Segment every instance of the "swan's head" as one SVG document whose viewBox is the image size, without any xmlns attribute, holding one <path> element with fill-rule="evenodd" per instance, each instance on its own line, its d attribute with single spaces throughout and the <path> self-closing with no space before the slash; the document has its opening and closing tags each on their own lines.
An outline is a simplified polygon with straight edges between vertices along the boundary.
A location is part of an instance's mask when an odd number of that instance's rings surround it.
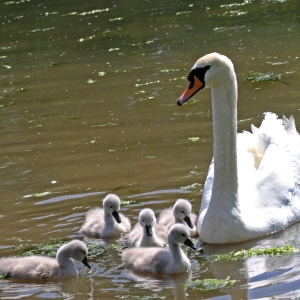
<svg viewBox="0 0 300 300">
<path fill-rule="evenodd" d="M 192 207 L 189 201 L 188 201 L 184 199 L 178 199 L 175 204 L 173 208 L 173 213 L 174 217 L 184 221 L 192 230 L 194 226 L 193 225 L 190 218 L 191 214 Z"/>
<path fill-rule="evenodd" d="M 152 229 L 156 222 L 155 214 L 154 213 L 152 209 L 146 208 L 147 209 L 143 209 L 139 214 L 139 222 L 142 227 L 145 228 L 147 236 L 152 236 L 153 234 L 153 233 Z"/>
<path fill-rule="evenodd" d="M 190 238 L 190 234 L 189 230 L 185 225 L 176 223 L 172 225 L 168 233 L 168 244 L 170 245 L 171 243 L 181 245 L 179 244 L 184 244 L 193 249 L 196 250 L 196 248 Z"/>
<path fill-rule="evenodd" d="M 117 195 L 113 194 L 108 194 L 103 201 L 103 207 L 105 212 L 112 214 L 115 219 L 117 223 L 121 223 L 121 219 L 119 214 L 118 212 L 120 208 L 120 199 Z"/>
<path fill-rule="evenodd" d="M 234 67 L 230 59 L 223 55 L 216 53 L 212 53 L 204 56 L 197 60 L 195 64 L 192 68 L 188 76 L 189 83 L 187 88 L 177 101 L 178 105 L 181 105 L 188 100 L 199 91 L 204 88 L 207 87 L 213 88 L 225 83 L 233 76 L 235 77 Z"/>
<path fill-rule="evenodd" d="M 72 240 L 72 241 L 62 246 L 58 251 L 56 256 L 59 263 L 61 261 L 61 257 L 65 255 L 77 261 L 79 261 L 89 268 L 91 268 L 89 261 L 87 257 L 88 253 L 88 249 L 84 242 L 83 242 L 79 240 Z"/>
</svg>

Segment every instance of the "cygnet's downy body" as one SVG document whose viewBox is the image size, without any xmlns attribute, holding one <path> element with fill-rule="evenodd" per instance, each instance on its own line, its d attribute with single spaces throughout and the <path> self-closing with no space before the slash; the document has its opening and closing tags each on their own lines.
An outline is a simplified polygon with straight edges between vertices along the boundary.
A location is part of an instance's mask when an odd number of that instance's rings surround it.
<svg viewBox="0 0 300 300">
<path fill-rule="evenodd" d="M 129 219 L 119 212 L 120 208 L 120 199 L 117 195 L 113 194 L 108 194 L 103 201 L 103 208 L 94 208 L 88 211 L 87 213 L 85 222 L 79 232 L 84 235 L 88 237 L 95 238 L 103 238 L 107 237 L 116 236 L 129 231 L 131 227 Z"/>
<path fill-rule="evenodd" d="M 146 208 L 141 210 L 139 214 L 139 221 L 134 227 L 128 236 L 128 243 L 130 247 L 164 247 L 165 241 L 159 237 L 159 233 L 157 236 L 156 230 L 161 231 L 158 224 L 156 224 L 156 220 L 155 215 L 152 209 Z"/>
<path fill-rule="evenodd" d="M 62 246 L 57 252 L 56 259 L 45 256 L 30 256 L 18 257 L 0 258 L 0 274 L 6 278 L 29 279 L 46 279 L 79 275 L 75 263 L 71 259 L 82 262 L 86 267 L 91 268 L 87 256 L 88 250 L 85 244 L 79 240 L 74 240 Z"/>
<path fill-rule="evenodd" d="M 195 250 L 196 248 L 190 238 L 190 234 L 188 228 L 182 224 L 173 224 L 168 233 L 168 242 L 169 248 L 161 248 L 157 247 L 141 248 L 140 247 L 127 249 L 122 253 L 122 258 L 126 267 L 136 272 L 168 273 L 180 273 L 189 271 L 191 267 L 191 264 L 188 258 L 181 249 L 180 245 L 184 244 Z"/>
<path fill-rule="evenodd" d="M 165 235 L 167 235 L 167 230 L 175 223 L 180 223 L 185 225 L 189 228 L 190 232 L 190 236 L 193 238 L 198 236 L 197 227 L 196 228 L 197 220 L 197 215 L 193 213 L 192 212 L 192 208 L 191 204 L 188 200 L 182 199 L 178 199 L 175 204 L 173 208 L 169 208 L 162 211 L 160 215 L 158 220 L 158 224 L 162 225 L 165 229 Z"/>
</svg>

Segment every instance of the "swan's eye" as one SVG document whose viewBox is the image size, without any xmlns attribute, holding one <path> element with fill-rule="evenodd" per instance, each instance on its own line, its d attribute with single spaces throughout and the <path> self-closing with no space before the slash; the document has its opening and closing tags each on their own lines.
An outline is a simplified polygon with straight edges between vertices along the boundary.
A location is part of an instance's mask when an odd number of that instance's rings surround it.
<svg viewBox="0 0 300 300">
<path fill-rule="evenodd" d="M 186 234 L 182 234 L 183 238 L 185 235 Z"/>
<path fill-rule="evenodd" d="M 182 211 L 180 212 L 184 214 L 184 211 Z"/>
<path fill-rule="evenodd" d="M 113 208 L 111 205 L 110 208 Z"/>
</svg>

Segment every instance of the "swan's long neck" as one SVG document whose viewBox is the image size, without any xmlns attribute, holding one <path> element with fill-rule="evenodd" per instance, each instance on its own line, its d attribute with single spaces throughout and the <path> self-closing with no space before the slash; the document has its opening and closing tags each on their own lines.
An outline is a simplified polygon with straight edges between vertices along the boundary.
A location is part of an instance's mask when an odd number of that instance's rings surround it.
<svg viewBox="0 0 300 300">
<path fill-rule="evenodd" d="M 173 242 L 168 239 L 168 243 L 170 251 L 173 261 L 173 265 L 180 264 L 184 261 L 185 254 L 184 253 L 181 248 L 179 244 Z"/>
<path fill-rule="evenodd" d="M 114 226 L 114 225 L 116 222 L 112 214 L 104 210 L 104 220 L 105 226 Z"/>
<path fill-rule="evenodd" d="M 75 265 L 71 259 L 70 260 L 70 255 L 68 249 L 67 249 L 63 247 L 57 252 L 56 259 L 58 263 L 61 268 L 71 268 L 71 269 L 75 267 Z"/>
<path fill-rule="evenodd" d="M 238 195 L 237 197 L 238 187 L 237 160 L 237 86 L 234 71 L 225 84 L 212 88 L 213 127 L 214 143 L 214 180 L 211 201 L 211 205 L 215 201 L 219 203 L 224 201 L 229 209 L 235 206 L 237 209 L 238 203 Z"/>
</svg>

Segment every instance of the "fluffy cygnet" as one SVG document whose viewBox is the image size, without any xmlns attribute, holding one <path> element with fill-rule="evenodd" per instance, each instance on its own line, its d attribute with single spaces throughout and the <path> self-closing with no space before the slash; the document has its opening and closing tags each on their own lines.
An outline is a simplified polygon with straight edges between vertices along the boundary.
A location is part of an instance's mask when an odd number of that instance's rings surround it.
<svg viewBox="0 0 300 300">
<path fill-rule="evenodd" d="M 146 208 L 141 210 L 139 214 L 139 221 L 134 227 L 128 236 L 128 242 L 129 246 L 134 247 L 164 247 L 165 243 L 156 233 L 156 231 L 160 232 L 161 231 L 158 224 L 156 224 L 156 220 L 155 215 L 152 209 Z"/>
<path fill-rule="evenodd" d="M 87 256 L 88 250 L 85 244 L 79 240 L 74 240 L 59 248 L 56 255 L 56 259 L 44 256 L 30 256 L 20 257 L 0 258 L 0 274 L 7 277 L 22 279 L 45 279 L 77 275 L 78 273 L 76 266 L 71 258 L 75 260 L 80 261 L 89 268 L 91 268 Z"/>
<path fill-rule="evenodd" d="M 190 236 L 193 238 L 198 236 L 197 227 L 196 229 L 197 219 L 197 215 L 193 213 L 192 212 L 192 207 L 189 201 L 184 199 L 178 199 L 175 204 L 173 208 L 169 208 L 162 211 L 160 215 L 158 220 L 158 224 L 162 225 L 165 229 L 165 235 L 167 235 L 167 231 L 171 226 L 172 224 L 176 223 L 180 223 L 185 225 L 189 227 L 190 232 Z"/>
<path fill-rule="evenodd" d="M 120 208 L 120 199 L 117 195 L 113 194 L 108 194 L 103 201 L 103 208 L 94 208 L 88 211 L 86 216 L 86 220 L 79 232 L 89 237 L 96 238 L 101 238 L 119 235 L 126 232 L 130 230 L 131 226 L 128 218 L 118 212 Z"/>
<path fill-rule="evenodd" d="M 151 272 L 155 273 L 159 272 L 168 273 L 179 273 L 188 271 L 191 267 L 191 263 L 180 247 L 180 244 L 184 244 L 195 250 L 196 248 L 190 238 L 190 234 L 188 228 L 182 224 L 173 224 L 168 233 L 168 242 L 169 248 L 161 248 L 157 247 L 143 248 L 138 247 L 126 249 L 122 254 L 122 258 L 125 264 L 125 266 L 136 272 Z"/>
</svg>

